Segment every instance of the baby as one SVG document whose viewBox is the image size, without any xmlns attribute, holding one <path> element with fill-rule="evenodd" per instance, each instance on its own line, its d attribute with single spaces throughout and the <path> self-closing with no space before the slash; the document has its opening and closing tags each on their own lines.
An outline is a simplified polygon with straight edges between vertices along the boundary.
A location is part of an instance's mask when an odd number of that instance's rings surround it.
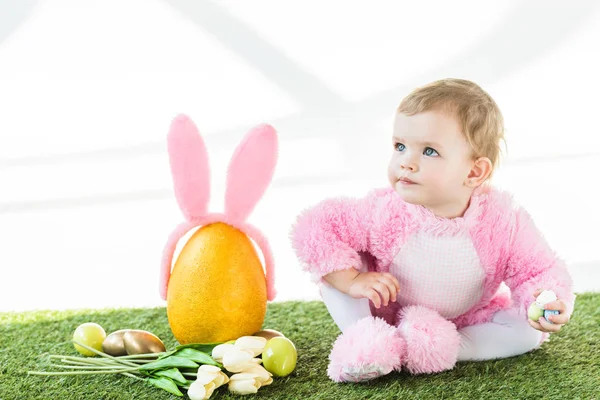
<svg viewBox="0 0 600 400">
<path fill-rule="evenodd" d="M 516 205 L 509 195 L 490 186 L 489 181 L 499 160 L 500 145 L 504 138 L 503 118 L 494 100 L 476 84 L 467 80 L 444 79 L 416 89 L 400 102 L 395 119 L 388 175 L 391 188 L 375 190 L 362 199 L 329 199 L 302 213 L 292 231 L 293 247 L 304 266 L 319 283 L 323 300 L 342 333 L 333 344 L 328 371 L 329 378 L 337 382 L 370 380 L 402 368 L 413 374 L 439 372 L 453 368 L 457 361 L 494 359 L 520 355 L 536 348 L 569 321 L 575 301 L 571 279 L 563 263 L 551 250 L 526 211 Z M 560 312 L 548 320 L 529 321 L 526 310 L 541 290 L 553 290 L 559 299 L 545 306 Z"/>
</svg>

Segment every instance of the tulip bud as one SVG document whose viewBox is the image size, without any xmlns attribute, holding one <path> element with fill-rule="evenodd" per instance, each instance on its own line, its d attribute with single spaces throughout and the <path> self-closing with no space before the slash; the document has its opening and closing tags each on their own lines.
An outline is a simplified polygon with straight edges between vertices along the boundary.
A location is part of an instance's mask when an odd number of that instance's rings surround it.
<svg viewBox="0 0 600 400">
<path fill-rule="evenodd" d="M 242 349 L 234 345 L 232 348 L 226 350 L 225 354 L 223 355 L 223 359 L 222 363 L 226 370 L 230 372 L 240 372 L 249 367 L 256 364 L 253 360 L 253 354 L 251 350 Z"/>
<path fill-rule="evenodd" d="M 215 388 L 215 384 L 211 382 L 203 386 L 199 381 L 194 381 L 190 386 L 187 393 L 190 400 L 204 400 L 209 399 L 213 392 Z"/>
<path fill-rule="evenodd" d="M 243 371 L 243 373 L 253 374 L 258 381 L 260 382 L 261 386 L 266 386 L 273 383 L 272 374 L 260 365 L 254 365 L 248 368 Z"/>
<path fill-rule="evenodd" d="M 218 367 L 209 365 L 202 365 L 198 371 L 196 381 L 191 384 L 188 390 L 188 395 L 191 400 L 205 400 L 210 397 L 215 389 L 229 381 L 229 378 Z"/>
<path fill-rule="evenodd" d="M 242 336 L 235 341 L 235 346 L 245 349 L 253 351 L 253 356 L 255 357 L 261 354 L 267 342 L 266 338 L 258 336 Z"/>
<path fill-rule="evenodd" d="M 205 380 L 212 377 L 211 381 L 217 386 L 214 388 L 217 388 L 229 381 L 229 377 L 224 373 L 218 367 L 210 365 L 201 365 L 198 370 L 197 379 Z"/>
<path fill-rule="evenodd" d="M 222 362 L 223 357 L 226 352 L 230 349 L 234 347 L 234 345 L 233 344 L 229 344 L 225 343 L 227 344 L 221 344 L 214 347 L 212 351 L 212 358 L 219 362 Z"/>
<path fill-rule="evenodd" d="M 231 376 L 228 387 L 229 391 L 239 394 L 251 394 L 256 393 L 261 386 L 260 381 L 256 378 L 256 374 L 248 373 L 240 373 Z"/>
</svg>

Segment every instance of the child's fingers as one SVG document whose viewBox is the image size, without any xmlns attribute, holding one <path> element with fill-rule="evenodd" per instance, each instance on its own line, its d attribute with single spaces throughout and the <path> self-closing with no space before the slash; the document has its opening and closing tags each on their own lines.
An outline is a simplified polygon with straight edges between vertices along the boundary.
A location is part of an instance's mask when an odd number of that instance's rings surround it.
<svg viewBox="0 0 600 400">
<path fill-rule="evenodd" d="M 565 303 L 561 300 L 557 300 L 557 301 L 550 302 L 546 304 L 545 304 L 544 308 L 548 310 L 556 310 L 562 313 L 566 311 L 566 307 Z"/>
<path fill-rule="evenodd" d="M 384 284 L 387 288 L 389 293 L 389 297 L 392 302 L 396 302 L 397 297 L 397 292 L 396 287 L 392 281 L 385 275 L 380 278 L 380 282 Z"/>
<path fill-rule="evenodd" d="M 379 295 L 374 289 L 368 289 L 366 293 L 365 292 L 365 297 L 366 297 L 371 301 L 372 301 L 376 308 L 380 308 L 381 302 Z"/>
<path fill-rule="evenodd" d="M 382 300 L 382 305 L 387 306 L 389 302 L 390 295 L 388 287 L 383 283 L 379 281 L 378 281 L 373 284 L 372 288 L 376 290 L 380 295 Z"/>
<path fill-rule="evenodd" d="M 570 318 L 567 314 L 561 313 L 557 315 L 549 315 L 549 317 L 548 317 L 552 323 L 557 324 L 563 325 L 568 323 L 570 319 Z"/>
<path fill-rule="evenodd" d="M 551 331 L 550 331 L 544 327 L 541 323 L 537 321 L 533 321 L 529 319 L 528 320 L 529 324 L 535 329 L 542 332 L 551 333 Z M 543 320 L 545 318 L 541 317 L 539 321 Z"/>
<path fill-rule="evenodd" d="M 551 310 L 555 310 L 559 311 L 559 314 L 550 316 L 549 317 L 552 322 L 556 324 L 565 324 L 569 322 L 570 316 L 566 312 L 566 304 L 562 300 L 558 300 L 546 304 L 544 309 Z"/>
<path fill-rule="evenodd" d="M 396 293 L 400 291 L 400 284 L 396 277 L 394 276 L 390 273 L 383 273 L 382 275 L 390 279 L 394 285 L 396 289 Z"/>
<path fill-rule="evenodd" d="M 533 297 L 536 298 L 540 295 L 543 290 L 544 289 L 538 289 L 540 288 L 536 289 L 534 293 L 533 292 Z"/>
<path fill-rule="evenodd" d="M 549 322 L 543 317 L 541 317 L 538 322 L 546 332 L 554 333 L 559 331 L 560 330 L 562 325 L 558 324 L 553 324 Z"/>
</svg>

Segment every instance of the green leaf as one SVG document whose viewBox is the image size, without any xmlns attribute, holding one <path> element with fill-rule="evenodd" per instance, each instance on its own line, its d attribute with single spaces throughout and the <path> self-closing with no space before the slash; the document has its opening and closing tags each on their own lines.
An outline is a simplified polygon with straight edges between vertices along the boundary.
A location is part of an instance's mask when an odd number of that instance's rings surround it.
<svg viewBox="0 0 600 400">
<path fill-rule="evenodd" d="M 179 390 L 176 384 L 168 378 L 164 377 L 155 378 L 151 377 L 147 379 L 151 384 L 159 388 L 164 390 L 177 396 L 183 397 L 183 393 Z"/>
<path fill-rule="evenodd" d="M 217 366 L 220 368 L 223 367 L 209 355 L 201 351 L 190 348 L 184 348 L 178 351 L 173 355 L 180 357 L 186 358 L 200 364 L 205 364 Z"/>
<path fill-rule="evenodd" d="M 176 352 L 177 352 L 177 349 L 173 349 L 173 350 L 168 351 L 161 354 L 158 358 L 158 360 L 163 359 L 170 356 Z"/>
<path fill-rule="evenodd" d="M 223 343 L 221 342 L 218 343 L 209 343 L 205 344 L 201 343 L 192 343 L 184 345 L 180 345 L 176 347 L 176 350 L 180 350 L 186 348 L 191 348 L 209 354 L 211 354 L 213 349 L 218 345 Z"/>
<path fill-rule="evenodd" d="M 155 370 L 173 368 L 197 368 L 200 366 L 193 361 L 182 357 L 171 356 L 146 364 L 142 365 L 139 369 L 141 371 Z"/>
<path fill-rule="evenodd" d="M 187 380 L 186 379 L 177 368 L 169 368 L 171 369 L 167 369 L 154 372 L 153 373 L 152 375 L 156 377 L 161 377 L 161 376 L 169 378 L 178 384 L 182 385 L 186 385 L 187 384 Z"/>
<path fill-rule="evenodd" d="M 160 359 L 168 357 L 172 355 L 181 349 L 190 348 L 209 354 L 211 354 L 213 349 L 218 345 L 223 343 L 221 342 L 217 343 L 206 343 L 208 344 L 200 343 L 193 343 L 182 345 L 175 346 L 176 348 L 163 353 L 157 358 Z"/>
</svg>

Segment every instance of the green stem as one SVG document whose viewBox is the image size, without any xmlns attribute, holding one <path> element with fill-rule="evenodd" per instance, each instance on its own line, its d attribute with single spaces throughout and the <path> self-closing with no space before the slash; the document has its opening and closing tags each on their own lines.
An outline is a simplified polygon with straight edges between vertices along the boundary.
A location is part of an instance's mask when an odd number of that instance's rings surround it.
<svg viewBox="0 0 600 400">
<path fill-rule="evenodd" d="M 65 363 L 69 363 L 85 365 L 121 365 L 118 363 L 103 359 L 85 358 L 65 356 L 59 356 L 51 355 L 49 359 L 58 359 Z"/>
<path fill-rule="evenodd" d="M 64 364 L 77 365 L 81 365 L 93 367 L 98 366 L 120 366 L 120 364 L 116 363 L 96 363 L 82 362 L 71 360 L 60 359 Z"/>
<path fill-rule="evenodd" d="M 87 366 L 91 368 L 98 367 L 119 367 L 123 365 L 117 362 L 113 362 L 112 360 L 104 359 L 83 359 L 74 357 L 68 358 L 67 357 L 63 358 L 56 357 L 52 357 L 52 359 L 58 359 L 66 364 L 73 365 Z M 138 367 L 153 361 L 149 360 L 136 360 L 132 362 L 138 366 Z"/>
<path fill-rule="evenodd" d="M 193 373 L 183 372 L 182 375 L 186 376 L 197 377 L 197 373 Z"/>
<path fill-rule="evenodd" d="M 63 355 L 49 355 L 49 358 L 54 359 L 66 359 L 85 362 L 91 362 L 89 363 L 98 362 L 106 362 L 106 360 L 96 358 L 86 357 L 78 357 Z"/>
<path fill-rule="evenodd" d="M 112 356 L 118 360 L 131 360 L 135 361 L 137 359 L 149 359 L 149 361 L 155 361 L 159 357 L 167 352 L 161 352 L 159 353 L 151 353 L 137 354 L 122 356 Z M 51 358 L 64 358 L 66 357 L 80 359 L 94 359 L 89 357 L 75 357 L 59 355 L 50 355 Z M 107 353 L 102 353 L 105 354 Z"/>
<path fill-rule="evenodd" d="M 115 368 L 115 366 L 80 366 L 68 365 L 54 364 L 49 365 L 52 367 L 68 369 L 79 369 L 91 371 L 94 370 L 113 370 L 118 369 L 120 368 Z"/>
<path fill-rule="evenodd" d="M 150 362 L 154 362 L 157 360 L 143 360 L 139 359 L 141 360 L 134 359 L 136 360 L 132 360 L 131 362 L 140 364 L 140 365 L 145 364 L 152 363 Z"/>
<path fill-rule="evenodd" d="M 48 372 L 30 371 L 26 372 L 30 375 L 52 376 L 57 375 L 81 375 L 104 374 L 113 374 L 126 372 L 137 371 L 139 368 L 127 368 L 125 369 L 116 369 L 105 371 L 81 371 L 59 372 Z"/>
<path fill-rule="evenodd" d="M 112 360 L 124 365 L 139 367 L 139 365 L 135 364 L 135 363 L 123 360 L 122 361 L 115 357 L 109 355 L 105 353 L 99 351 L 86 345 L 80 343 L 74 340 L 73 341 L 74 343 L 96 354 L 101 356 Z"/>
<path fill-rule="evenodd" d="M 152 353 L 138 354 L 123 356 L 118 356 L 118 359 L 127 359 L 146 358 L 155 358 L 155 359 L 166 353 L 167 352 L 162 352 L 158 353 Z"/>
<path fill-rule="evenodd" d="M 144 381 L 146 380 L 145 378 L 141 378 L 137 376 L 127 372 L 123 372 L 120 374 L 122 374 L 126 376 L 134 378 L 138 380 Z"/>
</svg>

